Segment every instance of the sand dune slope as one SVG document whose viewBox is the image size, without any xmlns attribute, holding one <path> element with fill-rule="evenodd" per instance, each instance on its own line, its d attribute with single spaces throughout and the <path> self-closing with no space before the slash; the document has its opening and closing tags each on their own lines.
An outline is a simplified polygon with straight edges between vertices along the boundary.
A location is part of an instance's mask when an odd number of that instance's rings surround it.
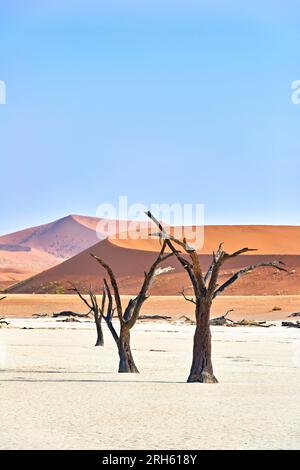
<svg viewBox="0 0 300 470">
<path fill-rule="evenodd" d="M 253 225 L 208 225 L 203 228 L 198 229 L 203 236 L 204 243 L 198 251 L 202 254 L 211 254 L 218 246 L 222 242 L 225 250 L 230 253 L 243 247 L 255 248 L 258 255 L 272 254 L 283 255 L 300 255 L 300 226 L 275 226 Z M 150 251 L 156 251 L 158 246 L 156 237 L 144 239 L 136 239 L 128 237 L 124 239 L 110 237 L 111 242 L 115 245 L 119 247 L 137 250 Z M 187 234 L 191 233 L 195 233 L 197 227 L 187 227 Z M 141 232 L 143 236 L 150 233 L 150 229 L 146 231 L 142 228 Z M 170 231 L 174 233 L 174 227 Z"/>
<path fill-rule="evenodd" d="M 89 255 L 92 252 L 109 262 L 119 280 L 120 287 L 122 294 L 135 294 L 143 279 L 144 273 L 153 261 L 156 255 L 154 251 L 144 250 L 135 250 L 117 245 L 114 241 L 106 239 L 66 261 L 10 289 L 11 293 L 34 293 L 53 292 L 53 284 L 58 285 L 63 289 L 69 288 L 69 282 L 76 282 L 83 290 L 87 290 L 90 285 L 99 293 L 105 272 L 95 260 Z M 300 255 L 266 254 L 251 254 L 230 260 L 224 267 L 221 273 L 221 281 L 225 281 L 237 269 L 254 263 L 270 261 L 276 259 L 282 259 L 288 266 L 290 273 L 283 273 L 271 268 L 261 268 L 253 273 L 246 275 L 227 291 L 228 294 L 236 295 L 253 295 L 298 294 L 300 290 L 300 278 L 298 273 L 300 266 Z M 174 268 L 172 272 L 159 276 L 152 288 L 152 294 L 157 295 L 177 295 L 183 287 L 188 287 L 190 283 L 184 271 L 175 258 L 169 258 L 162 266 L 170 266 Z M 211 255 L 200 255 L 203 270 L 207 269 L 210 262 Z M 159 242 L 155 241 L 158 250 Z"/>
<path fill-rule="evenodd" d="M 0 245 L 18 245 L 23 247 L 32 248 L 48 253 L 59 258 L 65 259 L 76 254 L 84 249 L 88 246 L 92 245 L 98 241 L 95 230 L 99 219 L 90 217 L 72 216 L 68 216 L 47 224 L 27 229 L 0 237 Z"/>
<path fill-rule="evenodd" d="M 44 225 L 30 228 L 6 235 L 0 237 L 0 286 L 8 285 L 56 265 L 80 252 L 86 248 L 96 243 L 99 239 L 96 233 L 96 229 L 99 219 L 91 217 L 73 216 L 69 216 Z M 105 237 L 100 234 L 100 239 Z"/>
</svg>

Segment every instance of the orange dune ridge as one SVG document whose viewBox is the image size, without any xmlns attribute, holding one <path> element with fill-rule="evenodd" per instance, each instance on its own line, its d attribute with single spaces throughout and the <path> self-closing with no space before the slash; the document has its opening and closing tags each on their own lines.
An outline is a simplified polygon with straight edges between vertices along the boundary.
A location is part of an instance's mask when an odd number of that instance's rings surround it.
<svg viewBox="0 0 300 470">
<path fill-rule="evenodd" d="M 201 254 L 210 254 L 217 249 L 220 243 L 224 242 L 224 249 L 229 252 L 233 252 L 243 247 L 247 247 L 257 249 L 256 254 L 300 255 L 300 226 L 279 226 L 257 225 L 219 225 L 208 225 L 202 228 L 199 228 L 199 232 L 203 237 L 204 244 L 197 251 Z M 111 243 L 116 246 L 129 249 L 147 251 L 157 251 L 159 247 L 157 241 L 157 237 L 148 238 L 148 234 L 157 232 L 157 230 L 143 229 L 139 232 L 142 238 L 137 238 L 139 234 L 132 230 L 127 233 L 121 233 L 116 236 L 109 237 Z M 187 227 L 187 233 L 194 233 L 197 227 Z M 174 234 L 174 228 L 170 228 L 170 233 Z M 181 232 L 181 227 L 179 227 L 179 235 Z"/>
</svg>

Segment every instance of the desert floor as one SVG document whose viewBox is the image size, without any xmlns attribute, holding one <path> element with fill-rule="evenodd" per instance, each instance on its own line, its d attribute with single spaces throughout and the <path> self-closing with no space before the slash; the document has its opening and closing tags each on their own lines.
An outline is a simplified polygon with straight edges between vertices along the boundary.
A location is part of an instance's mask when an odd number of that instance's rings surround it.
<svg viewBox="0 0 300 470">
<path fill-rule="evenodd" d="M 59 323 L 51 319 L 12 319 L 9 327 L 0 329 L 0 449 L 207 449 L 300 449 L 300 404 L 298 399 L 300 384 L 300 331 L 277 326 L 269 328 L 232 328 L 212 327 L 214 366 L 219 385 L 185 384 L 191 360 L 193 326 L 176 322 L 138 323 L 132 333 L 133 353 L 141 373 L 132 375 L 117 374 L 117 352 L 109 333 L 105 330 L 105 344 L 104 348 L 94 347 L 95 335 L 93 322 L 73 323 Z"/>
<path fill-rule="evenodd" d="M 235 311 L 229 314 L 231 319 L 240 320 L 244 318 L 255 320 L 283 320 L 287 318 L 288 314 L 300 311 L 300 295 L 276 295 L 274 296 L 221 296 L 216 298 L 213 303 L 212 312 L 212 317 L 221 315 L 231 308 Z M 0 316 L 9 318 L 14 317 L 30 317 L 34 314 L 47 314 L 51 316 L 53 312 L 58 312 L 64 310 L 71 310 L 84 313 L 88 311 L 86 307 L 77 295 L 26 294 L 9 294 L 4 301 L 0 302 Z M 142 314 L 149 315 L 156 314 L 170 316 L 176 320 L 184 314 L 193 319 L 193 304 L 184 300 L 182 296 L 152 296 L 144 303 Z M 129 296 L 123 295 L 121 301 L 128 302 Z M 275 306 L 278 310 L 272 311 Z"/>
</svg>

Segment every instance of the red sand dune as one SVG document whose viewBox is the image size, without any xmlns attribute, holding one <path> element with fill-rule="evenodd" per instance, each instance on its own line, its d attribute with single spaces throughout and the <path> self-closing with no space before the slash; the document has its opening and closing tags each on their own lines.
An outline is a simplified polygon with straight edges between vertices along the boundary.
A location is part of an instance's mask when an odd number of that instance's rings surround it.
<svg viewBox="0 0 300 470">
<path fill-rule="evenodd" d="M 99 219 L 91 217 L 72 216 L 71 215 L 47 224 L 27 229 L 0 237 L 0 248 L 2 244 L 18 245 L 33 248 L 42 252 L 50 254 L 58 258 L 66 259 L 78 253 L 87 247 L 92 245 L 99 241 L 95 231 Z"/>
<path fill-rule="evenodd" d="M 221 273 L 221 280 L 225 280 L 237 269 L 253 263 L 278 259 L 282 259 L 287 265 L 290 271 L 289 275 L 270 268 L 262 268 L 245 276 L 235 283 L 226 293 L 230 294 L 247 295 L 296 294 L 300 293 L 300 245 L 298 241 L 300 237 L 300 227 L 241 226 L 207 226 L 205 230 L 205 241 L 204 248 L 200 252 L 201 260 L 204 270 L 208 267 L 210 260 L 210 253 L 222 241 L 226 250 L 232 251 L 245 246 L 253 248 L 259 248 L 257 252 L 231 260 L 225 265 Z M 109 239 L 101 242 L 66 261 L 10 289 L 11 293 L 53 292 L 57 286 L 64 289 L 69 287 L 69 281 L 75 282 L 85 289 L 91 284 L 96 291 L 100 291 L 104 271 L 96 261 L 91 258 L 90 252 L 97 254 L 109 263 L 119 278 L 120 287 L 122 294 L 134 294 L 142 281 L 144 271 L 149 267 L 155 256 L 154 249 L 159 250 L 159 240 L 119 240 Z M 173 272 L 159 276 L 152 288 L 153 295 L 177 295 L 183 286 L 189 286 L 189 280 L 176 259 L 170 258 L 163 265 L 176 268 Z"/>
<path fill-rule="evenodd" d="M 204 227 L 204 245 L 198 251 L 202 254 L 210 254 L 217 249 L 220 242 L 223 242 L 225 251 L 232 252 L 242 247 L 256 248 L 256 254 L 267 254 L 300 255 L 300 226 L 262 226 L 264 225 L 254 226 L 223 225 L 217 226 L 208 225 Z M 140 239 L 136 240 L 129 238 L 123 240 L 110 237 L 111 241 L 115 246 L 137 250 L 152 251 L 157 251 L 157 240 L 154 236 L 152 239 Z M 190 228 L 195 232 L 195 227 Z M 140 232 L 145 233 L 145 229 Z M 152 232 L 148 230 L 146 234 Z"/>
<path fill-rule="evenodd" d="M 58 264 L 100 241 L 96 233 L 96 227 L 99 221 L 97 218 L 71 215 L 47 224 L 30 228 L 6 235 L 0 237 L 0 286 L 4 287 L 33 275 Z M 104 238 L 104 235 L 99 238 Z"/>
</svg>

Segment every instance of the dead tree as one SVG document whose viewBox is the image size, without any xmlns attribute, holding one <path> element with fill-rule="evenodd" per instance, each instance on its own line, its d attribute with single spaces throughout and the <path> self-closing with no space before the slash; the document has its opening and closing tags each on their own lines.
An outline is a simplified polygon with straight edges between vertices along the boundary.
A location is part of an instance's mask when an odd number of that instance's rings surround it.
<svg viewBox="0 0 300 470">
<path fill-rule="evenodd" d="M 213 254 L 213 258 L 207 272 L 204 274 L 201 267 L 199 257 L 196 251 L 193 247 L 189 246 L 185 239 L 179 240 L 167 233 L 160 222 L 149 211 L 145 214 L 159 227 L 159 233 L 155 234 L 165 241 L 180 263 L 187 272 L 192 283 L 194 294 L 193 298 L 188 298 L 183 294 L 185 299 L 193 303 L 195 307 L 196 327 L 194 336 L 193 353 L 193 357 L 188 382 L 214 383 L 218 382 L 213 372 L 211 334 L 209 321 L 211 307 L 213 300 L 238 279 L 242 275 L 250 272 L 259 267 L 272 267 L 283 271 L 287 271 L 282 267 L 283 263 L 278 261 L 254 264 L 238 271 L 220 286 L 217 285 L 221 267 L 226 261 L 253 250 L 247 248 L 243 248 L 231 254 L 226 253 L 222 248 L 222 244 L 220 244 L 218 251 Z M 183 255 L 179 249 L 183 250 Z"/>
<path fill-rule="evenodd" d="M 174 253 L 164 254 L 166 246 L 165 241 L 162 246 L 159 254 L 150 268 L 149 271 L 144 273 L 144 280 L 139 293 L 135 298 L 131 299 L 124 311 L 121 303 L 121 299 L 116 278 L 110 266 L 97 256 L 91 253 L 94 258 L 106 271 L 110 280 L 113 295 L 106 279 L 104 279 L 102 305 L 102 315 L 109 329 L 118 348 L 119 360 L 119 365 L 118 372 L 123 373 L 137 373 L 139 372 L 132 355 L 130 341 L 130 333 L 138 318 L 142 307 L 145 301 L 149 296 L 148 291 L 156 276 L 165 271 L 157 269 L 159 265 Z M 117 312 L 120 328 L 118 334 L 112 322 L 115 309 Z M 115 308 L 113 308 L 113 297 L 115 302 Z"/>
<path fill-rule="evenodd" d="M 99 307 L 96 295 L 93 293 L 91 287 L 88 292 L 90 301 L 87 300 L 82 294 L 76 285 L 73 284 L 71 290 L 77 293 L 81 299 L 89 309 L 88 313 L 83 316 L 87 317 L 92 311 L 96 327 L 97 336 L 95 346 L 104 346 L 104 340 L 102 326 L 101 322 L 102 318 L 102 311 Z"/>
</svg>

